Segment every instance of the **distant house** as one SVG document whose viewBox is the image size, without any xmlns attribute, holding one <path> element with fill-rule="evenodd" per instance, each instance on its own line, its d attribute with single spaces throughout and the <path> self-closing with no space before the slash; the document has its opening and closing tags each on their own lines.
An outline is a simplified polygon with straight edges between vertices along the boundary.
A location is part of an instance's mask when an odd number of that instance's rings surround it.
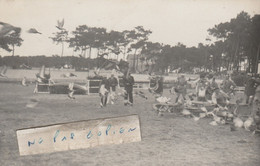
<svg viewBox="0 0 260 166">
<path fill-rule="evenodd" d="M 127 61 L 129 64 L 129 66 L 132 72 L 135 71 L 138 73 L 143 73 L 149 70 L 149 66 L 153 65 L 153 62 L 150 60 L 145 60 L 147 59 L 143 57 L 145 56 L 138 54 L 140 55 L 136 55 L 134 56 L 133 54 L 129 54 L 127 57 Z"/>
</svg>

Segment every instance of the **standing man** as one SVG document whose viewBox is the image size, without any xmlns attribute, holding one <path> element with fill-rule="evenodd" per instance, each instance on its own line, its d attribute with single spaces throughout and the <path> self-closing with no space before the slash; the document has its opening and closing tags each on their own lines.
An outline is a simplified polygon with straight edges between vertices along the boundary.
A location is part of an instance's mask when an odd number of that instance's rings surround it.
<svg viewBox="0 0 260 166">
<path fill-rule="evenodd" d="M 125 74 L 127 75 L 123 77 L 123 82 L 126 93 L 125 96 L 125 100 L 124 104 L 125 106 L 129 104 L 131 107 L 133 104 L 133 90 L 134 80 L 133 75 L 132 77 L 130 72 L 129 74 Z"/>
<path fill-rule="evenodd" d="M 118 86 L 118 82 L 117 77 L 116 79 L 112 73 L 110 79 L 109 77 L 110 90 L 110 94 L 111 104 L 114 104 L 116 95 L 116 86 Z"/>
<path fill-rule="evenodd" d="M 247 81 L 245 87 L 246 103 L 247 104 L 252 105 L 253 103 L 254 98 L 256 89 L 257 87 L 260 83 L 258 80 L 253 77 L 250 77 Z"/>
</svg>

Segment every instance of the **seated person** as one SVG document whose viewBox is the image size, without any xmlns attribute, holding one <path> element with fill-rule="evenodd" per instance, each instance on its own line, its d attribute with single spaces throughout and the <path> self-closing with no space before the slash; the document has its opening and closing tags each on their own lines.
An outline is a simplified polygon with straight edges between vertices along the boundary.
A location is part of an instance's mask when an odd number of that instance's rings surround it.
<svg viewBox="0 0 260 166">
<path fill-rule="evenodd" d="M 197 100 L 200 101 L 206 101 L 206 92 L 208 84 L 207 80 L 203 77 L 201 77 L 197 84 L 196 89 Z"/>
<path fill-rule="evenodd" d="M 184 75 L 181 75 L 181 77 L 178 77 L 177 83 L 177 87 L 175 89 L 176 94 L 177 92 L 176 102 L 178 102 L 180 96 L 182 95 L 183 99 L 186 100 L 186 97 L 185 97 L 187 94 L 187 83 L 186 79 Z"/>
<path fill-rule="evenodd" d="M 155 78 L 151 78 L 155 80 L 155 86 L 152 88 L 147 89 L 152 93 L 156 95 L 156 97 L 160 97 L 162 95 L 163 91 L 163 77 L 156 76 L 158 77 Z"/>
<path fill-rule="evenodd" d="M 226 93 L 229 94 L 233 93 L 234 89 L 235 89 L 236 85 L 233 81 L 234 80 L 231 80 L 230 76 L 226 76 L 222 83 L 221 89 Z"/>
<path fill-rule="evenodd" d="M 215 89 L 219 88 L 219 87 L 215 80 L 215 78 L 214 76 L 210 82 L 209 82 L 207 87 L 206 90 L 206 98 L 207 100 L 211 100 L 212 99 L 212 95 Z"/>
<path fill-rule="evenodd" d="M 224 107 L 228 104 L 229 97 L 226 93 L 222 92 L 219 88 L 216 88 L 213 93 L 212 98 L 213 105 L 214 104 L 216 104 L 221 106 Z"/>
<path fill-rule="evenodd" d="M 154 89 L 154 91 L 155 93 L 160 95 L 161 96 L 163 92 L 163 77 L 158 77 L 156 81 L 156 85 Z"/>
</svg>

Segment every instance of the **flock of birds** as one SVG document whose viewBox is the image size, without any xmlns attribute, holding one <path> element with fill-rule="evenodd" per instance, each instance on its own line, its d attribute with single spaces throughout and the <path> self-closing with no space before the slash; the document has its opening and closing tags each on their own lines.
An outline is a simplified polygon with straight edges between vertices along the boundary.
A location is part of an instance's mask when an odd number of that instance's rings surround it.
<svg viewBox="0 0 260 166">
<path fill-rule="evenodd" d="M 17 33 L 21 32 L 21 28 L 19 27 L 14 26 L 10 24 L 2 22 L 0 22 L 0 38 L 3 37 L 4 37 L 14 32 Z M 60 30 L 66 30 L 63 28 L 64 24 L 64 19 L 60 20 L 62 21 L 57 20 L 57 24 L 56 28 Z M 33 28 L 28 29 L 27 32 L 27 33 L 36 34 L 43 34 L 37 30 L 38 29 L 31 27 Z"/>
<path fill-rule="evenodd" d="M 212 120 L 209 124 L 213 126 L 221 125 L 226 124 L 230 124 L 230 130 L 233 131 L 237 130 L 239 128 L 243 128 L 248 131 L 252 131 L 251 127 L 253 126 L 255 120 L 252 116 L 248 115 L 239 115 L 237 112 L 238 106 L 238 102 L 234 110 L 232 110 L 226 107 L 222 107 L 220 106 L 216 107 L 211 111 L 210 111 L 204 106 L 199 108 L 200 110 L 199 114 L 197 115 L 190 110 L 187 106 L 192 104 L 188 102 L 184 103 L 181 101 L 183 103 L 179 103 L 179 100 L 176 105 L 171 106 L 174 107 L 178 106 L 178 104 L 184 104 L 183 107 L 180 112 L 183 116 L 191 118 L 195 121 L 197 121 L 203 118 L 207 117 L 212 118 Z M 154 106 L 154 109 L 158 111 L 158 116 L 162 116 L 164 111 L 172 112 L 172 109 L 175 109 L 174 108 L 170 109 L 170 105 L 168 104 L 164 105 L 161 103 L 169 103 L 171 99 L 171 98 L 164 97 L 160 97 L 156 99 L 158 102 L 162 104 L 162 107 Z M 253 129 L 253 134 L 257 131 L 259 131 L 257 129 Z"/>
</svg>

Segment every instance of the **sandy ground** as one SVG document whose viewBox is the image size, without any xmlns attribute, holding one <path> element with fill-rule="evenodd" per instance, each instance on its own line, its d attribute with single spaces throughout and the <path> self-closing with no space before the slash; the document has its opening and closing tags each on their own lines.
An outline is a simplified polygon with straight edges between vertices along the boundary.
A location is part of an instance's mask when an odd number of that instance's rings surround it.
<svg viewBox="0 0 260 166">
<path fill-rule="evenodd" d="M 99 166 L 104 165 L 112 166 L 133 165 L 171 165 L 175 165 L 179 166 L 184 165 L 211 165 L 258 166 L 260 162 L 260 135 L 254 135 L 243 129 L 231 132 L 229 125 L 225 125 L 213 126 L 209 125 L 211 119 L 202 119 L 196 122 L 177 113 L 170 113 L 159 118 L 152 109 L 153 96 L 147 93 L 149 98 L 146 100 L 137 96 L 133 107 L 123 107 L 123 99 L 119 99 L 117 104 L 108 106 L 102 109 L 98 107 L 100 98 L 96 95 L 86 96 L 76 96 L 76 100 L 69 100 L 66 95 L 32 94 L 34 86 L 24 87 L 18 84 L 10 83 L 0 83 L 0 166 L 7 166 L 19 165 L 23 166 L 34 165 L 40 166 L 67 165 L 95 165 Z M 100 118 L 113 117 L 133 114 L 139 114 L 141 124 L 142 142 L 115 145 L 100 146 L 92 148 L 29 156 L 19 156 L 16 134 L 17 129 L 53 124 Z M 39 100 L 39 104 L 34 108 L 26 108 L 26 105 L 31 99 L 35 99 Z"/>
</svg>

